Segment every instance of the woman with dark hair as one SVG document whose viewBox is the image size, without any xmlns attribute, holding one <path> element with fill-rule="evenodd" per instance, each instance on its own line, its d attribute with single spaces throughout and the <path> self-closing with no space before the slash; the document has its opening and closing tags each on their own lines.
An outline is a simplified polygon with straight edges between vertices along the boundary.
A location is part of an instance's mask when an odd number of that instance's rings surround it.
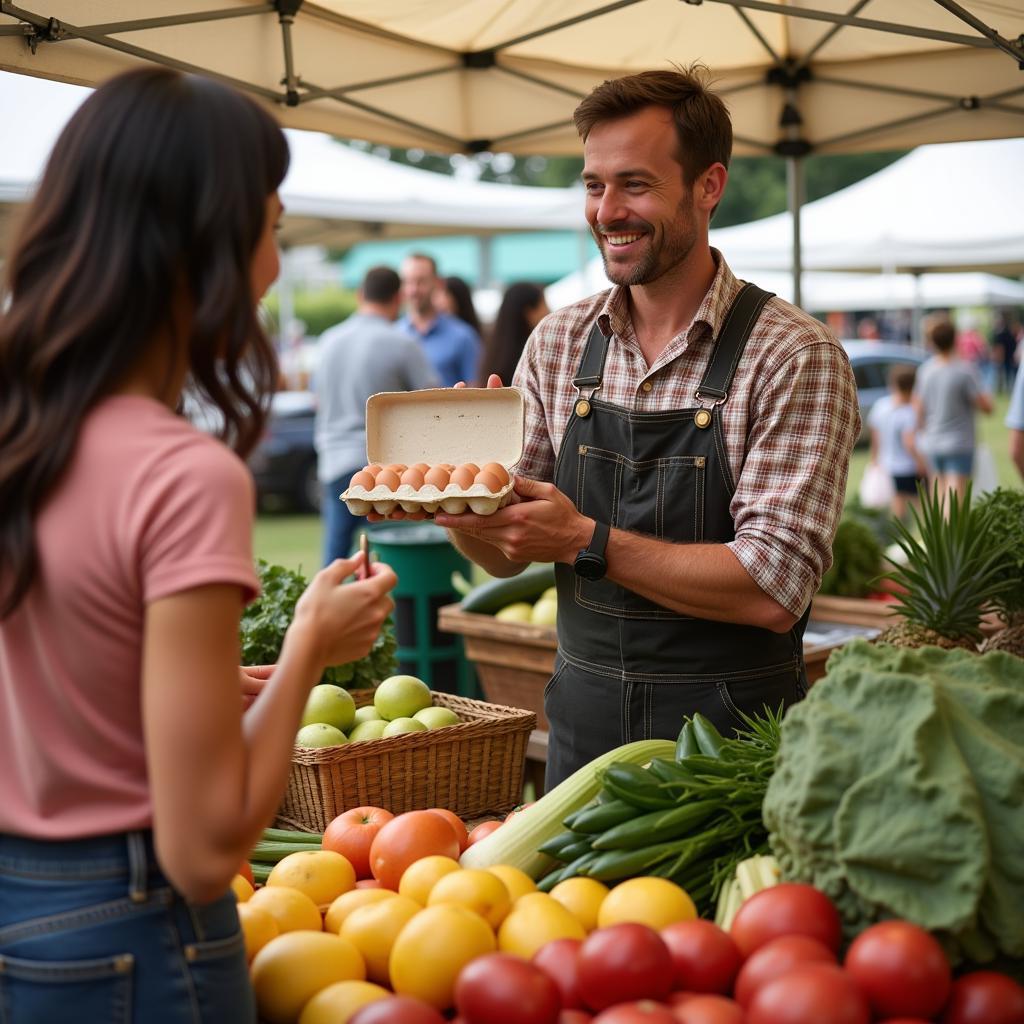
<svg viewBox="0 0 1024 1024">
<path fill-rule="evenodd" d="M 434 305 L 438 313 L 446 313 L 463 321 L 475 330 L 478 336 L 482 335 L 481 325 L 475 309 L 471 291 L 467 283 L 458 276 L 439 277 L 439 283 L 434 295 Z"/>
<path fill-rule="evenodd" d="M 541 286 L 527 282 L 516 282 L 506 289 L 494 324 L 485 344 L 481 367 L 480 380 L 485 381 L 490 374 L 497 374 L 505 386 L 510 384 L 527 340 L 536 325 L 550 312 Z"/>
<path fill-rule="evenodd" d="M 256 1020 L 242 934 L 229 882 L 280 803 L 301 711 L 324 666 L 365 655 L 392 605 L 393 572 L 378 565 L 369 579 L 341 586 L 355 564 L 341 559 L 317 575 L 299 603 L 276 666 L 250 672 L 237 668 L 239 615 L 259 587 L 250 557 L 254 487 L 242 459 L 260 436 L 276 372 L 274 353 L 256 318 L 256 304 L 279 270 L 274 231 L 288 155 L 284 136 L 271 117 L 249 99 L 213 81 L 152 67 L 116 77 L 89 97 L 62 132 L 8 258 L 0 319 L 0 779 L 0 999 L 8 1022 L 236 1022 Z M 175 412 L 190 385 L 224 415 L 221 441 L 200 433 Z"/>
</svg>

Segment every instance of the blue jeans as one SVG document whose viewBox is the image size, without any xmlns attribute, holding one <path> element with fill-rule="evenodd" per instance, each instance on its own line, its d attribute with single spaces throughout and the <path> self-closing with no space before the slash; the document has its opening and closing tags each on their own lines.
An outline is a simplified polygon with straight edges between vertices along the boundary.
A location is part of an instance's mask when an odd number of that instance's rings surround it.
<svg viewBox="0 0 1024 1024">
<path fill-rule="evenodd" d="M 973 451 L 928 455 L 935 474 L 952 474 L 967 477 L 972 476 L 974 456 Z"/>
<path fill-rule="evenodd" d="M 0 1019 L 6 1024 L 243 1024 L 254 1024 L 257 1015 L 233 893 L 201 907 L 186 902 L 169 884 L 156 864 L 149 833 L 129 833 L 69 841 L 41 841 L 0 834 Z"/>
<path fill-rule="evenodd" d="M 345 503 L 339 500 L 339 496 L 347 487 L 352 475 L 360 470 L 361 466 L 323 485 L 321 506 L 323 530 L 323 566 L 329 565 L 335 558 L 347 558 L 351 552 L 353 535 L 357 527 L 365 523 L 365 517 L 355 516 L 350 513 Z"/>
</svg>

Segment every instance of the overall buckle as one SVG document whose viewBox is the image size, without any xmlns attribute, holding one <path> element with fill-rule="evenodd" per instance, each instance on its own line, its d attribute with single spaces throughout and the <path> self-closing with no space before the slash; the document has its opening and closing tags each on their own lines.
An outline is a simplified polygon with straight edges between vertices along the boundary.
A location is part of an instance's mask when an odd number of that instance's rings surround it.
<svg viewBox="0 0 1024 1024">
<path fill-rule="evenodd" d="M 728 395 L 715 399 L 705 398 L 699 387 L 694 393 L 694 397 L 699 407 L 698 411 L 694 414 L 694 425 L 700 429 L 706 429 L 711 425 L 713 418 L 713 414 L 712 410 L 726 401 Z"/>
<path fill-rule="evenodd" d="M 574 411 L 577 417 L 581 418 L 585 418 L 589 416 L 592 410 L 591 404 L 594 394 L 601 389 L 601 382 L 591 388 L 589 394 L 585 395 L 582 388 L 573 380 L 573 385 L 579 397 L 574 404 Z"/>
</svg>

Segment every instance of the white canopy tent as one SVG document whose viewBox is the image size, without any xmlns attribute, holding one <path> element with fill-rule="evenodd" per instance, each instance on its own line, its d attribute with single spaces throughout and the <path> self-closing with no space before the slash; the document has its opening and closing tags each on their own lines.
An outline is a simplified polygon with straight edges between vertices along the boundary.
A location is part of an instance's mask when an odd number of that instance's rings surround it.
<svg viewBox="0 0 1024 1024">
<path fill-rule="evenodd" d="M 412 237 L 425 234 L 585 229 L 582 194 L 578 189 L 542 188 L 462 180 L 406 166 L 348 148 L 319 133 L 288 130 L 291 165 L 281 193 L 286 207 L 280 238 L 284 246 L 317 245 L 340 248 L 365 238 Z M 55 139 L 69 117 L 88 94 L 86 89 L 16 78 L 0 73 L 0 91 L 10 101 L 0 104 L 0 238 L 2 244 L 4 208 L 24 201 L 36 186 Z M 10 102 L 14 92 L 22 102 Z"/>
<path fill-rule="evenodd" d="M 1024 138 L 923 146 L 866 179 L 802 207 L 803 267 L 816 270 L 920 271 L 927 270 L 983 270 L 1012 275 L 1024 274 Z M 732 261 L 747 267 L 785 270 L 790 264 L 791 216 L 787 213 L 712 232 L 713 240 Z"/>
<path fill-rule="evenodd" d="M 190 0 L 20 0 L 0 0 L 0 69 L 91 85 L 119 70 L 145 61 L 216 75 L 277 106 L 286 124 L 391 144 L 449 151 L 501 150 L 518 153 L 574 153 L 579 150 L 570 114 L 580 97 L 605 78 L 699 59 L 714 70 L 718 90 L 731 106 L 737 153 L 774 154 L 788 158 L 795 299 L 800 301 L 802 156 L 819 153 L 907 147 L 929 142 L 1024 135 L 1024 15 L 1015 2 L 992 0 L 800 0 L 558 0 L 451 0 L 430 4 L 416 0 Z"/>
<path fill-rule="evenodd" d="M 1003 307 L 1024 306 L 1024 284 L 987 273 L 874 274 L 810 271 L 804 273 L 804 307 L 815 312 L 842 312 L 939 309 L 965 307 Z M 550 308 L 557 309 L 610 287 L 601 261 L 598 257 L 586 267 L 548 286 L 544 291 Z M 791 274 L 776 270 L 760 270 L 729 264 L 742 279 L 749 280 L 789 301 L 793 299 Z"/>
</svg>

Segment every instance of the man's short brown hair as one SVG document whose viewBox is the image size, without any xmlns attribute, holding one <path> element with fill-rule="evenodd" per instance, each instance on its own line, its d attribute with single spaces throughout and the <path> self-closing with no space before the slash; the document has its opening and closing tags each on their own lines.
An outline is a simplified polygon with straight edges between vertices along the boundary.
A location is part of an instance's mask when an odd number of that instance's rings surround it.
<svg viewBox="0 0 1024 1024">
<path fill-rule="evenodd" d="M 889 385 L 903 395 L 908 396 L 912 394 L 916 378 L 916 366 L 905 364 L 894 364 L 889 373 Z"/>
<path fill-rule="evenodd" d="M 948 353 L 953 350 L 955 342 L 955 329 L 951 321 L 944 319 L 933 324 L 928 331 L 928 339 L 937 352 Z"/>
<path fill-rule="evenodd" d="M 380 304 L 389 303 L 397 296 L 401 287 L 401 281 L 398 274 L 390 267 L 383 265 L 379 265 L 369 269 L 364 276 L 361 288 L 362 295 L 365 301 Z"/>
<path fill-rule="evenodd" d="M 680 148 L 679 159 L 687 185 L 692 185 L 700 174 L 714 163 L 721 163 L 728 169 L 732 150 L 732 128 L 730 116 L 723 100 L 708 89 L 709 69 L 699 63 L 674 70 L 649 71 L 606 81 L 597 87 L 578 105 L 573 115 L 574 124 L 584 142 L 597 124 L 626 117 L 652 106 L 663 107 L 672 113 Z"/>
</svg>

